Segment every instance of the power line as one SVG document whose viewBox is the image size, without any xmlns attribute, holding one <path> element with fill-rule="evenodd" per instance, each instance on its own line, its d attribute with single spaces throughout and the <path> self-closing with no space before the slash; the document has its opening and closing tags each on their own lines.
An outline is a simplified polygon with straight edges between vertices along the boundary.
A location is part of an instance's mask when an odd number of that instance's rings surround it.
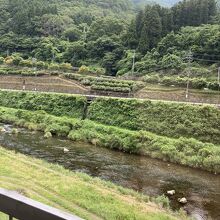
<svg viewBox="0 0 220 220">
<path fill-rule="evenodd" d="M 218 69 L 218 94 L 220 91 L 220 66 Z M 219 93 L 218 100 L 218 106 L 220 102 L 220 95 Z"/>
<path fill-rule="evenodd" d="M 135 61 L 136 51 L 134 49 L 134 53 L 132 57 L 132 62 L 133 60 L 132 67 L 132 77 L 134 75 L 135 65 Z"/>
</svg>

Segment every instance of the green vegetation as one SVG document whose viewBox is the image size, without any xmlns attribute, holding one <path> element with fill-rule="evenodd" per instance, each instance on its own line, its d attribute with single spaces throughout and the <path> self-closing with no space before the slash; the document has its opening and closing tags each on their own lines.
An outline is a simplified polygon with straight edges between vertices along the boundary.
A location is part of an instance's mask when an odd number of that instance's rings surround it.
<svg viewBox="0 0 220 220">
<path fill-rule="evenodd" d="M 125 97 L 145 87 L 147 83 L 154 84 L 154 90 L 160 89 L 162 86 L 183 87 L 189 82 L 190 89 L 211 89 L 210 94 L 216 94 L 220 87 L 217 77 L 217 71 L 220 64 L 220 12 L 216 0 L 184 0 L 174 5 L 178 1 L 170 0 L 170 8 L 159 5 L 147 0 L 48 0 L 0 0 L 0 75 L 34 76 L 55 75 L 76 81 L 68 83 L 78 87 L 78 91 L 108 93 L 120 92 Z M 44 132 L 44 138 L 50 138 L 54 135 L 66 137 L 74 141 L 84 141 L 99 146 L 152 157 L 217 173 L 220 173 L 220 110 L 211 106 L 196 106 L 184 104 L 118 99 L 98 98 L 89 105 L 85 97 L 59 94 L 0 91 L 0 121 Z M 0 148 L 0 185 L 23 192 L 31 197 L 69 211 L 78 214 L 86 219 L 149 219 L 158 220 L 179 219 L 179 216 L 169 216 L 158 210 L 154 211 L 144 203 L 148 199 L 135 193 L 84 175 L 71 173 L 60 167 L 50 165 L 40 161 L 28 159 L 20 155 L 16 156 Z M 23 78 L 15 77 L 20 79 L 17 87 L 9 83 L 4 88 L 19 88 Z M 164 5 L 168 5 L 166 0 L 155 0 Z M 1 76 L 6 81 L 2 82 L 7 84 L 7 77 Z M 63 84 L 59 90 L 64 91 Z M 34 182 L 29 181 L 34 176 Z M 67 79 L 62 79 L 65 84 Z"/>
<path fill-rule="evenodd" d="M 46 71 L 33 71 L 33 69 L 29 68 L 17 68 L 13 66 L 14 67 L 2 66 L 0 68 L 0 75 L 9 75 L 26 76 L 40 76 L 47 75 L 47 73 Z M 53 74 L 49 73 L 48 74 L 54 75 L 58 75 L 53 73 L 51 73 Z"/>
<path fill-rule="evenodd" d="M 53 114 L 59 116 L 68 116 L 78 118 L 82 118 L 84 113 L 84 109 L 86 102 L 86 98 L 84 97 L 68 95 L 56 94 L 43 93 L 41 94 L 37 93 L 19 92 L 13 92 L 1 91 L 0 94 L 0 106 L 5 106 L 15 108 L 30 110 L 43 110 L 51 114 Z"/>
<path fill-rule="evenodd" d="M 201 107 L 181 104 L 177 104 L 142 102 L 132 100 L 104 99 L 95 100 L 88 109 L 88 115 L 90 120 L 82 120 L 78 118 L 79 114 L 73 115 L 65 112 L 65 106 L 59 106 L 56 112 L 47 109 L 48 113 L 60 116 L 66 115 L 68 117 L 58 117 L 50 115 L 43 111 L 40 105 L 38 109 L 42 111 L 30 112 L 38 108 L 29 108 L 30 111 L 0 107 L 0 122 L 11 123 L 34 130 L 45 131 L 45 137 L 49 138 L 51 134 L 70 138 L 71 140 L 88 142 L 97 146 L 120 150 L 125 152 L 151 156 L 151 157 L 202 169 L 218 173 L 220 169 L 220 146 L 204 142 L 211 142 L 219 144 L 219 110 L 212 107 Z M 27 99 L 31 94 L 25 96 L 25 93 L 20 93 L 19 98 L 23 95 L 27 105 L 22 107 L 27 107 L 31 101 Z M 3 92 L 1 97 L 7 96 L 7 92 Z M 170 138 L 157 135 L 162 134 Z M 130 130 L 124 129 L 119 127 L 129 128 Z M 43 94 L 39 94 L 39 100 Z M 6 102 L 4 106 L 9 106 Z M 14 93 L 9 92 L 10 96 Z M 57 103 L 54 97 L 54 103 Z M 197 139 L 202 140 L 203 142 L 196 140 Z M 15 104 L 13 107 L 18 108 Z M 23 103 L 21 98 L 20 103 Z M 102 124 L 96 123 L 101 122 Z"/>
<path fill-rule="evenodd" d="M 147 74 L 150 71 L 157 71 L 161 69 L 169 71 L 174 70 L 176 74 L 180 69 L 184 70 L 186 66 L 185 53 L 191 49 L 194 54 L 193 65 L 204 68 L 208 68 L 212 63 L 218 63 L 219 45 L 219 12 L 215 0 L 193 0 L 183 1 L 169 8 L 163 7 L 157 4 L 148 5 L 144 8 L 137 9 L 135 5 L 140 3 L 140 1 L 128 1 L 124 0 L 110 1 L 102 1 L 98 0 L 90 1 L 84 1 L 52 0 L 46 3 L 42 0 L 32 0 L 28 2 L 12 0 L 0 0 L 0 7 L 1 17 L 0 32 L 1 36 L 0 43 L 0 65 L 5 60 L 7 64 L 26 66 L 30 65 L 52 69 L 66 70 L 70 70 L 72 66 L 80 67 L 84 65 L 89 66 L 95 66 L 103 70 L 100 73 L 110 75 L 119 75 L 130 74 L 132 67 L 132 58 L 134 50 L 136 50 L 136 64 L 134 76 Z"/>
<path fill-rule="evenodd" d="M 217 108 L 210 106 L 200 106 L 184 104 L 159 102 L 143 101 L 129 99 L 97 98 L 91 104 L 88 109 L 88 119 L 105 124 L 133 130 L 146 130 L 160 135 L 164 135 L 170 137 L 184 137 L 195 138 L 202 141 L 220 144 L 220 112 Z M 63 94 L 57 94 L 26 92 L 18 92 L 0 91 L 0 106 L 30 110 L 43 110 L 50 114 L 58 116 L 67 116 L 75 118 L 82 118 L 83 116 L 86 103 L 86 99 L 80 96 L 76 96 Z"/>
<path fill-rule="evenodd" d="M 134 92 L 144 87 L 145 85 L 144 83 L 140 81 L 122 80 L 114 78 L 98 77 L 82 75 L 69 73 L 66 73 L 62 75 L 66 78 L 76 80 L 86 86 L 91 86 L 91 89 L 94 90 L 109 91 L 116 92 L 120 92 L 125 93 Z"/>
<path fill-rule="evenodd" d="M 209 106 L 196 106 L 184 104 L 145 101 L 116 99 L 98 98 L 90 105 L 88 113 L 88 118 L 97 122 L 102 123 L 107 125 L 111 125 L 134 130 L 146 130 L 160 135 L 164 135 L 170 137 L 182 137 L 195 138 L 202 141 L 220 144 L 220 111 L 216 108 Z"/>
<path fill-rule="evenodd" d="M 138 48 L 138 49 L 142 54 L 146 54 L 150 50 L 157 46 L 161 38 L 167 35 L 170 31 L 178 30 L 182 27 L 187 26 L 198 26 L 202 24 L 206 24 L 210 22 L 212 18 L 212 16 L 216 15 L 216 2 L 213 0 L 190 0 L 186 1 L 183 1 L 169 9 L 168 8 L 164 8 L 158 5 L 146 6 L 144 10 L 140 10 L 135 19 L 130 26 L 130 31 L 126 34 L 128 34 L 127 40 L 127 44 L 134 48 Z"/>
<path fill-rule="evenodd" d="M 219 85 L 217 81 L 207 81 L 207 79 L 202 77 L 203 78 L 199 78 L 193 77 L 189 79 L 187 78 L 189 77 L 182 77 L 176 76 L 178 77 L 172 76 L 163 76 L 155 75 L 151 74 L 153 75 L 148 75 L 143 78 L 143 81 L 149 83 L 156 84 L 160 84 L 166 86 L 172 86 L 181 87 L 185 88 L 189 80 L 189 85 L 191 89 L 202 89 L 206 88 L 211 90 L 215 90 L 218 91 L 219 89 Z"/>
<path fill-rule="evenodd" d="M 181 75 L 186 76 L 188 71 L 190 70 L 191 72 L 190 78 L 194 77 L 201 78 L 201 77 L 206 78 L 215 77 L 214 81 L 217 81 L 217 68 L 219 64 L 219 52 L 220 50 L 218 46 L 219 38 L 219 25 L 209 25 L 202 25 L 198 27 L 185 27 L 181 28 L 178 32 L 170 32 L 163 38 L 159 42 L 153 49 L 148 51 L 144 56 L 137 55 L 136 70 L 136 74 L 141 75 L 147 75 L 153 72 L 158 72 L 162 74 L 162 75 L 175 76 Z M 120 66 L 120 74 L 125 74 L 128 70 L 128 62 L 131 58 L 130 59 L 130 55 L 126 55 L 123 60 L 123 62 Z M 188 56 L 190 48 L 192 53 L 192 61 L 191 68 L 189 69 L 188 60 L 185 58 Z"/>
<path fill-rule="evenodd" d="M 108 182 L 101 181 L 100 179 L 90 177 L 86 174 L 74 173 L 65 169 L 61 166 L 49 164 L 43 161 L 34 159 L 0 148 L 0 186 L 11 190 L 15 190 L 28 197 L 68 212 L 73 213 L 85 219 L 113 219 L 126 219 L 163 220 L 187 219 L 187 217 L 177 214 L 173 214 L 169 211 L 161 208 L 150 201 L 158 200 L 141 195 L 131 190 L 125 189 Z"/>
<path fill-rule="evenodd" d="M 15 54 L 11 56 L 7 56 L 6 58 L 1 57 L 3 58 L 3 60 L 0 64 L 4 66 L 1 66 L 1 72 L 5 71 L 6 72 L 11 70 L 12 71 L 15 69 L 25 70 L 29 70 L 33 72 L 33 68 L 36 70 L 40 70 L 59 71 L 59 70 L 64 72 L 73 70 L 73 67 L 68 63 L 54 63 L 39 61 L 32 60 L 28 59 L 24 59 L 17 54 Z"/>
</svg>

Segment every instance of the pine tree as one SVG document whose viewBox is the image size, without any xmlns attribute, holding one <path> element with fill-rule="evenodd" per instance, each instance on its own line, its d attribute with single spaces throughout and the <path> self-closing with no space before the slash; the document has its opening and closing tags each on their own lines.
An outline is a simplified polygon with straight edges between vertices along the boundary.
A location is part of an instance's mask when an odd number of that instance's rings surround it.
<svg viewBox="0 0 220 220">
<path fill-rule="evenodd" d="M 145 16 L 146 22 L 148 29 L 149 47 L 151 49 L 156 46 L 159 40 L 161 39 L 162 29 L 161 19 L 157 10 L 156 7 L 152 7 L 152 9 L 147 12 Z"/>
<path fill-rule="evenodd" d="M 149 43 L 148 32 L 148 28 L 145 24 L 142 28 L 141 34 L 139 42 L 138 49 L 142 54 L 145 54 L 149 49 Z"/>
<path fill-rule="evenodd" d="M 136 28 L 136 36 L 139 40 L 140 39 L 143 26 L 143 20 L 144 14 L 143 10 L 140 10 L 137 15 L 136 18 L 135 22 Z"/>
</svg>

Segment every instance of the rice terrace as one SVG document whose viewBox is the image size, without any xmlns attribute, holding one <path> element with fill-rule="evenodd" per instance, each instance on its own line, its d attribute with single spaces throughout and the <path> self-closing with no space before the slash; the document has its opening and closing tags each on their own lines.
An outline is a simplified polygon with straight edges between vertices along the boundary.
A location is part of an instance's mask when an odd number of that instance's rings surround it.
<svg viewBox="0 0 220 220">
<path fill-rule="evenodd" d="M 0 0 L 0 220 L 138 220 L 220 220 L 220 12 L 218 0 L 154 0 L 95 0 L 91 1 L 61 0 Z"/>
</svg>

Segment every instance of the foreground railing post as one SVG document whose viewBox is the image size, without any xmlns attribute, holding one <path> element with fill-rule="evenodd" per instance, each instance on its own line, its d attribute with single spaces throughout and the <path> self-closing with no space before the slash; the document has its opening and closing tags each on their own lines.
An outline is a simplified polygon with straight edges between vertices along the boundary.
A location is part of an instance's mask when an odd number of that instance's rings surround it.
<svg viewBox="0 0 220 220">
<path fill-rule="evenodd" d="M 23 196 L 13 191 L 9 191 L 4 189 L 0 189 L 0 212 L 3 213 L 7 214 L 9 216 L 9 220 L 17 219 L 22 220 L 76 220 L 83 220 L 77 216 L 67 213 L 57 209 L 51 207 L 38 202 Z"/>
</svg>

